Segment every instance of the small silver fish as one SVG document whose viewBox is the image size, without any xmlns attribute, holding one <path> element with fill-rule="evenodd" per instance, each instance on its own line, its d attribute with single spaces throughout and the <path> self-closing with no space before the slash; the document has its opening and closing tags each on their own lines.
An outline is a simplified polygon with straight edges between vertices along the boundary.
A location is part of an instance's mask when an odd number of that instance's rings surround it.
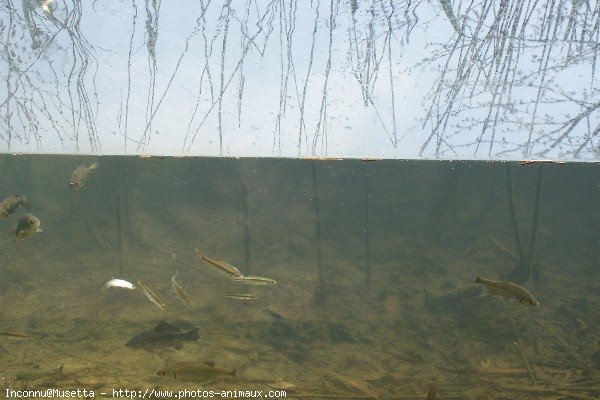
<svg viewBox="0 0 600 400">
<path fill-rule="evenodd" d="M 235 278 L 239 277 L 243 277 L 243 275 L 237 268 L 230 264 L 222 260 L 218 259 L 214 259 L 207 256 L 199 250 L 195 248 L 196 258 L 199 260 L 203 260 L 207 262 L 213 266 L 215 270 L 221 274 L 226 276 Z"/>
<path fill-rule="evenodd" d="M 3 219 L 13 214 L 17 209 L 19 205 L 21 205 L 26 208 L 30 210 L 32 206 L 28 203 L 23 195 L 20 196 L 15 194 L 4 199 L 0 204 L 0 219 Z"/>
<path fill-rule="evenodd" d="M 176 278 L 178 271 L 177 271 L 175 275 L 172 278 L 172 290 L 175 294 L 178 299 L 188 308 L 192 308 L 193 304 L 191 300 L 186 292 L 181 285 L 180 285 L 176 282 Z"/>
<path fill-rule="evenodd" d="M 145 285 L 142 281 L 138 281 L 138 285 L 143 289 L 145 295 L 148 299 L 162 310 L 165 311 L 167 310 L 167 307 L 153 291 Z"/>
<path fill-rule="evenodd" d="M 521 286 L 511 282 L 505 281 L 498 281 L 477 277 L 474 283 L 478 283 L 486 287 L 491 294 L 495 294 L 501 296 L 506 299 L 515 298 L 522 304 L 526 306 L 537 306 L 539 303 L 528 290 Z"/>
<path fill-rule="evenodd" d="M 117 279 L 113 278 L 106 282 L 103 287 L 101 291 L 101 293 L 103 293 L 107 290 L 112 287 L 122 288 L 124 289 L 133 290 L 136 288 L 132 283 L 122 279 Z"/>
<path fill-rule="evenodd" d="M 276 280 L 270 278 L 255 276 L 244 276 L 242 277 L 237 277 L 234 279 L 238 282 L 240 282 L 253 285 L 262 286 L 270 286 L 275 285 L 277 284 Z"/>
<path fill-rule="evenodd" d="M 86 185 L 85 184 L 88 176 L 95 176 L 96 171 L 98 167 L 98 163 L 94 163 L 88 167 L 84 165 L 82 165 L 76 168 L 71 177 L 69 184 L 70 188 L 76 190 Z"/>
<path fill-rule="evenodd" d="M 238 300 L 255 300 L 256 298 L 256 296 L 248 294 L 226 294 L 225 297 Z"/>
<path fill-rule="evenodd" d="M 20 243 L 23 239 L 36 233 L 42 232 L 42 229 L 40 229 L 40 220 L 32 214 L 24 214 L 19 220 L 16 230 L 10 232 L 11 235 L 15 236 L 17 243 Z"/>
</svg>

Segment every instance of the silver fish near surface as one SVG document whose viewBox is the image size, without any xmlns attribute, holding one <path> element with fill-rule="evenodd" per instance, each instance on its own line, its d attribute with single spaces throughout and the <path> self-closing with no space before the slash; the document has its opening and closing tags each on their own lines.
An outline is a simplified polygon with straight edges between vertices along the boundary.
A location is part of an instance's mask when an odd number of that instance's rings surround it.
<svg viewBox="0 0 600 400">
<path fill-rule="evenodd" d="M 17 243 L 20 243 L 23 239 L 32 235 L 43 231 L 40 227 L 40 220 L 32 214 L 26 214 L 19 219 L 19 221 L 16 230 L 10 232 L 11 235 L 15 236 Z"/>
<path fill-rule="evenodd" d="M 532 307 L 540 304 L 527 289 L 517 284 L 507 281 L 499 281 L 477 277 L 474 283 L 478 283 L 486 287 L 490 293 L 501 296 L 505 299 L 515 298 L 517 300 L 523 305 Z"/>
<path fill-rule="evenodd" d="M 102 288 L 101 291 L 102 294 L 107 290 L 111 288 L 111 287 L 127 289 L 129 290 L 133 290 L 136 288 L 132 283 L 122 279 L 117 279 L 113 278 L 106 282 Z"/>
<path fill-rule="evenodd" d="M 27 201 L 23 195 L 17 195 L 15 194 L 4 199 L 0 204 L 0 219 L 6 218 L 14 213 L 17 209 L 19 205 L 24 207 L 29 210 L 31 209 L 31 205 Z"/>
<path fill-rule="evenodd" d="M 138 284 L 142 289 L 146 297 L 153 303 L 162 310 L 164 311 L 168 310 L 166 306 L 158 296 L 148 287 L 141 281 L 138 281 Z"/>
<path fill-rule="evenodd" d="M 95 163 L 89 166 L 82 165 L 76 168 L 71 177 L 69 184 L 70 188 L 75 190 L 79 189 L 84 186 L 85 186 L 87 178 L 90 176 L 95 176 L 96 171 L 98 167 L 98 163 Z"/>
<path fill-rule="evenodd" d="M 162 321 L 150 330 L 142 332 L 134 336 L 125 343 L 126 347 L 139 348 L 143 348 L 149 351 L 155 350 L 161 348 L 165 348 L 172 347 L 178 350 L 183 347 L 183 342 L 187 341 L 192 342 L 200 339 L 199 330 L 201 329 L 197 326 L 187 331 L 185 331 L 164 321 Z"/>
</svg>

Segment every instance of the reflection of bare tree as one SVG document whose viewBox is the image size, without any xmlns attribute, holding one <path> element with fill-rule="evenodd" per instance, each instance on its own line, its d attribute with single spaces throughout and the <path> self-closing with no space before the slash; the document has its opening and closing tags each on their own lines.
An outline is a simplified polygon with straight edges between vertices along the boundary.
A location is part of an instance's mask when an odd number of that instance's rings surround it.
<svg viewBox="0 0 600 400">
<path fill-rule="evenodd" d="M 123 132 L 124 140 L 124 152 L 127 153 L 128 132 L 129 110 L 129 105 L 131 94 L 131 69 L 132 59 L 133 45 L 135 34 L 136 29 L 137 11 L 137 7 L 135 1 L 136 0 L 132 0 L 133 15 L 132 22 L 132 30 L 130 38 L 129 45 L 127 68 L 127 90 L 124 115 L 124 134 Z"/>
<path fill-rule="evenodd" d="M 485 0 L 481 2 L 471 2 L 457 14 L 464 23 L 456 31 L 463 32 L 441 46 L 432 58 L 445 59 L 445 65 L 437 81 L 426 122 L 431 125 L 431 134 L 420 151 L 441 155 L 454 146 L 472 146 L 475 155 L 486 148 L 488 157 L 517 150 L 524 158 L 533 154 L 545 156 L 555 149 L 561 155 L 579 156 L 583 150 L 598 154 L 598 147 L 593 143 L 599 132 L 598 93 L 594 86 L 600 27 L 600 4 L 580 0 L 540 2 L 536 0 Z M 563 84 L 574 75 L 588 75 L 590 90 L 567 89 Z M 457 136 L 464 129 L 479 129 L 479 136 L 469 142 Z M 587 131 L 584 135 L 571 135 L 576 128 Z M 450 19 L 452 12 L 445 3 L 444 10 Z M 568 114 L 576 109 L 580 110 L 575 117 Z M 503 151 L 496 152 L 497 144 L 502 144 Z M 509 137 L 514 131 L 518 133 L 514 140 Z"/>
<path fill-rule="evenodd" d="M 180 19 L 190 31 L 159 37 L 159 19 L 166 30 L 173 4 L 154 0 L 129 0 L 109 10 L 121 16 L 133 15 L 125 31 L 129 46 L 99 50 L 111 57 L 121 50 L 128 69 L 109 88 L 108 98 L 121 97 L 117 129 L 127 144 L 134 129 L 139 130 L 138 151 L 149 144 L 163 122 L 164 109 L 173 109 L 168 101 L 180 101 L 183 126 L 176 125 L 173 131 L 185 131 L 182 149 L 190 151 L 199 135 L 216 135 L 220 154 L 226 151 L 231 128 L 247 134 L 246 118 L 258 121 L 258 132 L 272 132 L 272 152 L 282 154 L 284 147 L 297 146 L 298 154 L 327 154 L 332 126 L 338 127 L 347 103 L 360 105 L 360 118 L 373 118 L 373 141 L 387 141 L 394 155 L 405 137 L 407 114 L 400 80 L 407 65 L 416 59 L 415 48 L 425 44 L 424 75 L 437 80 L 418 82 L 432 87 L 426 103 L 425 131 L 415 133 L 428 135 L 421 148 L 422 156 L 470 155 L 492 157 L 506 154 L 587 157 L 600 154 L 600 91 L 594 86 L 600 27 L 600 1 L 568 0 L 483 0 L 476 2 L 405 0 L 316 0 L 301 2 L 297 0 L 200 0 L 181 9 Z M 115 120 L 111 109 L 99 119 L 99 100 L 95 85 L 97 48 L 87 41 L 80 29 L 84 4 L 90 26 L 100 31 L 94 17 L 109 14 L 99 1 L 95 7 L 79 0 L 46 3 L 46 12 L 37 0 L 0 0 L 0 75 L 6 96 L 0 98 L 0 140 L 4 143 L 26 143 L 41 148 L 41 138 L 51 133 L 67 147 L 86 135 L 92 152 L 100 147 L 95 120 Z M 258 97 L 254 94 L 262 70 L 279 81 L 278 93 L 268 92 L 268 108 L 259 109 L 261 119 L 242 111 Z M 572 75 L 580 75 L 589 81 L 574 88 L 564 85 Z M 348 86 L 352 98 L 334 98 L 340 86 Z M 184 101 L 172 92 L 197 87 Z M 68 59 L 66 69 L 57 67 L 60 57 Z M 415 68 L 409 80 L 420 79 Z M 409 61 L 402 55 L 412 51 Z M 430 42 L 441 36 L 442 43 Z M 182 50 L 170 48 L 181 43 Z"/>
<path fill-rule="evenodd" d="M 150 72 L 146 112 L 146 128 L 138 146 L 138 151 L 142 144 L 148 144 L 152 130 L 152 122 L 155 112 L 155 94 L 156 82 L 158 70 L 156 52 L 156 46 L 158 38 L 158 31 L 161 0 L 145 0 L 146 20 L 145 24 L 146 30 L 146 42 L 148 54 L 149 74 Z"/>
<path fill-rule="evenodd" d="M 3 107 L 3 126 L 6 136 L 0 136 L 7 144 L 9 151 L 14 140 L 27 143 L 41 149 L 41 139 L 49 130 L 53 132 L 64 145 L 65 133 L 69 134 L 68 138 L 78 144 L 81 131 L 86 132 L 91 149 L 98 149 L 100 144 L 95 125 L 98 103 L 93 108 L 89 90 L 90 86 L 96 94 L 94 78 L 89 76 L 89 72 L 98 68 L 93 46 L 85 39 L 79 28 L 82 12 L 79 0 L 69 7 L 60 8 L 46 5 L 44 11 L 36 0 L 23 0 L 18 8 L 12 0 L 1 0 L 0 5 L 5 17 L 8 22 L 7 29 L 0 29 L 0 35 L 3 39 L 3 53 L 0 61 L 7 66 L 0 69 L 7 88 L 6 98 L 0 101 L 0 111 Z M 54 54 L 68 51 L 58 44 L 58 38 L 66 33 L 70 43 L 71 67 L 69 73 L 63 74 L 56 70 L 53 60 Z M 62 88 L 66 86 L 66 96 Z"/>
</svg>

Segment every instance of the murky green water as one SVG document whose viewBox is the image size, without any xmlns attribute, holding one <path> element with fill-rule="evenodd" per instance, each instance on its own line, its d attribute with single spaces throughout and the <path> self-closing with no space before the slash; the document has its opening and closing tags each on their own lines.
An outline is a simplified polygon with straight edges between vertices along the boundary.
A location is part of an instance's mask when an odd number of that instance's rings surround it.
<svg viewBox="0 0 600 400">
<path fill-rule="evenodd" d="M 32 206 L 31 211 L 21 208 L 0 222 L 0 305 L 0 331 L 28 334 L 35 340 L 0 335 L 0 396 L 8 397 L 7 389 L 87 389 L 99 396 L 113 396 L 113 389 L 218 390 L 286 390 L 288 398 L 425 398 L 430 384 L 437 385 L 437 398 L 502 399 L 532 398 L 549 399 L 595 398 L 600 395 L 600 241 L 600 171 L 597 164 L 543 165 L 535 243 L 530 247 L 539 165 L 510 164 L 514 210 L 526 268 L 513 268 L 520 263 L 507 193 L 507 163 L 382 161 L 378 162 L 263 159 L 73 157 L 4 155 L 0 157 L 0 197 L 23 193 Z M 151 352 L 124 346 L 128 339 L 164 320 L 182 329 L 201 327 L 201 341 Z M 205 383 L 187 383 L 156 375 L 157 369 L 184 361 L 211 361 L 223 368 L 237 369 L 237 377 Z M 524 279 L 522 283 L 541 303 L 530 308 L 469 286 L 477 275 L 496 280 L 511 273 Z M 244 285 L 214 273 L 210 264 L 196 260 L 194 248 L 236 266 L 242 273 L 276 279 L 274 287 Z M 101 296 L 101 287 L 112 277 L 144 282 L 167 304 L 166 312 L 153 305 L 138 288 L 134 291 L 111 289 Z M 40 219 L 42 231 L 18 243 L 8 233 L 16 228 L 19 218 L 29 211 Z M 78 165 L 99 162 L 98 172 L 79 190 L 69 189 L 69 178 Z M 171 277 L 178 271 L 177 278 L 195 305 L 189 310 L 171 293 Z M 230 292 L 255 295 L 253 302 L 225 298 Z M 63 376 L 49 373 L 64 364 Z"/>
</svg>

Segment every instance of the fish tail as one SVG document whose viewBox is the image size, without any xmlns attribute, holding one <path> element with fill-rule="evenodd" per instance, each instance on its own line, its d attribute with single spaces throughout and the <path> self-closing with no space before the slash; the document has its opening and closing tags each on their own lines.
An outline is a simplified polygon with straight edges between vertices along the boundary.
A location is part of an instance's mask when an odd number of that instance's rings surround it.
<svg viewBox="0 0 600 400">
<path fill-rule="evenodd" d="M 186 333 L 188 334 L 186 335 L 188 340 L 196 341 L 200 339 L 200 332 L 199 334 L 200 329 L 199 327 L 195 327 Z"/>
<path fill-rule="evenodd" d="M 31 210 L 31 205 L 26 199 L 24 195 L 22 195 L 20 196 L 21 200 L 21 205 L 26 208 L 26 209 Z"/>
<path fill-rule="evenodd" d="M 90 165 L 89 170 L 89 175 L 94 176 L 95 176 L 96 171 L 98 168 L 98 163 L 93 163 L 95 164 Z"/>
<path fill-rule="evenodd" d="M 17 244 L 20 244 L 21 240 L 19 237 L 19 236 L 16 230 L 14 230 L 9 232 L 9 235 L 14 236 Z"/>
</svg>

